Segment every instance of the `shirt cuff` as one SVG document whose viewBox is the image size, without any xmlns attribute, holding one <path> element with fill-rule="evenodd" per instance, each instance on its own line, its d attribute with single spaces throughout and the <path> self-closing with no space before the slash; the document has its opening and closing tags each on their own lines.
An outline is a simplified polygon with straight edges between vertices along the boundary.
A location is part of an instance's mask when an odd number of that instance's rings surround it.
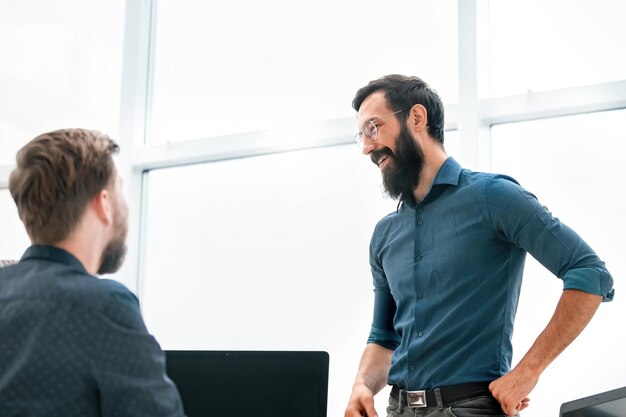
<svg viewBox="0 0 626 417">
<path fill-rule="evenodd" d="M 393 330 L 383 329 L 373 326 L 372 326 L 370 334 L 367 343 L 374 343 L 391 350 L 395 350 L 399 345 L 400 339 L 397 333 Z"/>
<path fill-rule="evenodd" d="M 564 285 L 564 289 L 574 289 L 597 295 L 603 296 L 603 301 L 607 302 L 612 300 L 614 296 L 613 280 L 610 274 L 605 270 L 586 268 L 580 268 L 567 271 L 563 277 Z"/>
</svg>

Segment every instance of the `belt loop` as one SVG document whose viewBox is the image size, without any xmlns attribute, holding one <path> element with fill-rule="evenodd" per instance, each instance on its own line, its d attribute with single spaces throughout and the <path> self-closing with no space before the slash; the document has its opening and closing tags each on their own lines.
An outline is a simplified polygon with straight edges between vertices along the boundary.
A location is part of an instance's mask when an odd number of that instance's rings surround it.
<svg viewBox="0 0 626 417">
<path fill-rule="evenodd" d="M 403 410 L 402 405 L 403 394 L 403 390 L 401 389 L 399 389 L 399 396 L 398 398 L 399 404 L 397 412 L 398 414 L 402 414 Z"/>
<path fill-rule="evenodd" d="M 435 388 L 434 391 L 436 399 L 437 405 L 439 408 L 439 410 L 443 410 L 444 408 L 443 402 L 442 400 L 441 393 L 439 388 Z"/>
</svg>

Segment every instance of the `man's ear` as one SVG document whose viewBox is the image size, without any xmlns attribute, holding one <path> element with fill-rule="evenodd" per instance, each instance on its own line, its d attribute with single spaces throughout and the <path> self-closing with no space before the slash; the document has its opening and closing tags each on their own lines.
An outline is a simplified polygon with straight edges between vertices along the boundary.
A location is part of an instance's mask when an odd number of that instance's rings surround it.
<svg viewBox="0 0 626 417">
<path fill-rule="evenodd" d="M 113 219 L 113 204 L 110 193 L 107 189 L 103 189 L 92 199 L 91 204 L 94 210 L 97 217 L 107 225 L 112 223 Z"/>
<path fill-rule="evenodd" d="M 421 130 L 425 129 L 428 123 L 427 116 L 427 110 L 422 104 L 416 104 L 411 107 L 409 115 L 408 120 L 409 125 L 412 130 Z"/>
</svg>

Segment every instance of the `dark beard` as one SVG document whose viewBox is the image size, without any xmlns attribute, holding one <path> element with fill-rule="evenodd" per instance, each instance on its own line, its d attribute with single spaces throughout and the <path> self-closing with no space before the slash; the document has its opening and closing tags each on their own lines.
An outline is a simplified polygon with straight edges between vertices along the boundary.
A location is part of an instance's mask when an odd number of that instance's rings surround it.
<svg viewBox="0 0 626 417">
<path fill-rule="evenodd" d="M 412 137 L 407 127 L 403 125 L 399 134 L 396 139 L 396 150 L 395 155 L 388 147 L 378 151 L 376 158 L 382 153 L 386 154 L 391 160 L 387 167 L 382 171 L 384 192 L 388 196 L 393 199 L 398 199 L 405 200 L 409 198 L 413 198 L 413 192 L 417 187 L 419 183 L 419 177 L 424 165 L 424 158 L 422 150 Z"/>
<path fill-rule="evenodd" d="M 126 239 L 128 228 L 127 220 L 118 206 L 115 211 L 113 220 L 115 229 L 117 231 L 117 235 L 108 243 L 102 255 L 101 264 L 97 272 L 98 275 L 114 273 L 118 271 L 123 263 L 127 250 Z"/>
<path fill-rule="evenodd" d="M 114 240 L 109 243 L 105 249 L 100 267 L 97 272 L 98 275 L 114 273 L 118 271 L 123 263 L 127 250 L 127 248 L 123 238 L 119 240 Z"/>
</svg>

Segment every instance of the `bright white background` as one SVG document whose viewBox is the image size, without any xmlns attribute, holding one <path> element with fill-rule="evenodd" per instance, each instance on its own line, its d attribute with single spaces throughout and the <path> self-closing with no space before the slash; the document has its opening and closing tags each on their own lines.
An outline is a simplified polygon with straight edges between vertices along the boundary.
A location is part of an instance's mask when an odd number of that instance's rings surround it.
<svg viewBox="0 0 626 417">
<path fill-rule="evenodd" d="M 94 0 L 70 0 L 58 1 L 22 0 L 18 1 L 0 0 L 0 164 L 13 163 L 15 153 L 27 140 L 42 132 L 67 127 L 87 126 L 116 134 L 118 129 L 124 19 L 124 0 L 112 0 L 105 2 Z"/>
<path fill-rule="evenodd" d="M 419 67 L 421 76 L 431 84 L 439 86 L 440 92 L 450 103 L 458 100 L 456 1 L 417 1 L 391 0 L 382 5 L 379 1 L 287 0 L 242 3 L 225 0 L 187 0 L 184 7 L 176 0 L 160 0 L 157 5 L 154 82 L 150 142 L 177 141 L 231 133 L 238 133 L 288 125 L 296 137 L 303 123 L 354 116 L 349 102 L 357 89 L 380 74 L 410 72 Z M 419 53 L 406 53 L 411 43 Z M 426 16 L 418 25 L 414 24 L 416 16 Z"/>
<path fill-rule="evenodd" d="M 594 319 L 580 337 L 547 369 L 531 397 L 532 406 L 523 416 L 541 416 L 540 410 L 546 410 L 547 415 L 558 408 L 561 398 L 577 398 L 626 385 L 625 360 L 620 352 L 626 352 L 626 340 L 623 321 L 626 311 L 621 282 L 626 274 L 626 260 L 623 255 L 626 245 L 626 195 L 620 182 L 626 178 L 626 167 L 623 162 L 626 152 L 626 127 L 622 122 L 626 117 L 626 110 L 614 111 L 494 126 L 492 134 L 493 169 L 498 172 L 507 172 L 518 180 L 522 186 L 532 191 L 561 221 L 575 229 L 598 253 L 615 279 L 616 297 L 614 302 L 602 304 Z M 561 282 L 530 257 L 527 262 L 514 338 L 514 362 L 519 361 L 548 320 L 560 294 Z"/>
<path fill-rule="evenodd" d="M 378 171 L 351 142 L 356 125 L 350 102 L 356 89 L 372 79 L 391 72 L 420 75 L 441 93 L 446 105 L 447 150 L 467 167 L 511 174 L 594 247 L 616 279 L 616 301 L 604 305 L 588 329 L 544 374 L 523 417 L 556 416 L 561 402 L 626 385 L 625 336 L 620 319 L 626 315 L 620 284 L 626 270 L 623 258 L 626 229 L 622 158 L 626 155 L 624 111 L 597 112 L 626 107 L 626 28 L 620 22 L 625 7 L 618 1 L 431 1 L 351 2 L 310 1 L 238 2 L 172 1 L 0 0 L 0 258 L 18 258 L 28 244 L 6 186 L 15 151 L 35 134 L 55 128 L 78 126 L 99 129 L 119 138 L 123 152 L 120 163 L 132 212 L 129 255 L 124 270 L 115 276 L 140 296 L 147 325 L 166 349 L 323 349 L 331 353 L 329 416 L 342 416 L 370 325 L 372 297 L 367 248 L 374 223 L 396 205 L 382 196 Z M 530 259 L 527 266 L 514 338 L 515 360 L 519 359 L 548 320 L 561 291 L 561 283 Z M 385 416 L 386 391 L 377 397 L 378 412 Z"/>
</svg>

